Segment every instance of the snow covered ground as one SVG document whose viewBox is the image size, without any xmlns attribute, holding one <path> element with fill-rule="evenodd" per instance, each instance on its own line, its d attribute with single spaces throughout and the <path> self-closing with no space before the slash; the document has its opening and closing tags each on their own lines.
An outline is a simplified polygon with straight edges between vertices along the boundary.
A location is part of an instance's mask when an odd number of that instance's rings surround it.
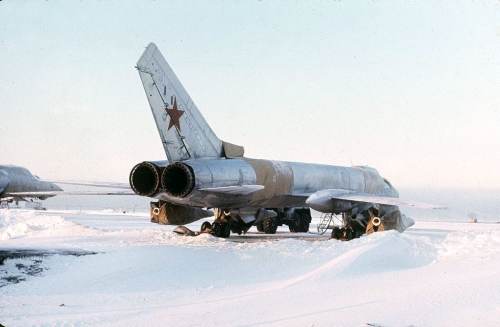
<svg viewBox="0 0 500 327">
<path fill-rule="evenodd" d="M 6 259 L 0 269 L 0 323 L 6 326 L 82 326 L 93 325 L 116 326 L 442 326 L 499 326 L 500 317 L 500 223 L 464 223 L 419 221 L 404 234 L 391 231 L 378 233 L 348 242 L 329 240 L 328 235 L 306 234 L 289 234 L 285 225 L 274 237 L 265 236 L 253 229 L 245 236 L 220 239 L 207 235 L 188 237 L 172 234 L 173 227 L 150 224 L 147 214 L 126 214 L 110 211 L 85 211 L 43 212 L 1 209 L 0 214 L 0 252 L 33 250 L 28 257 Z M 311 231 L 317 231 L 314 220 Z M 198 223 L 188 227 L 199 229 Z"/>
</svg>

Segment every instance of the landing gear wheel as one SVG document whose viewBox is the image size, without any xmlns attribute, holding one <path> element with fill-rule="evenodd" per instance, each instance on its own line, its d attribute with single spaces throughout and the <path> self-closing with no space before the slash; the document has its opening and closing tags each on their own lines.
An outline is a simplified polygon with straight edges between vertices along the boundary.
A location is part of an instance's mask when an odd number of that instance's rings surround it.
<svg viewBox="0 0 500 327">
<path fill-rule="evenodd" d="M 307 213 L 308 212 L 301 212 L 300 215 L 300 232 L 308 232 L 310 223 L 309 222 L 309 217 Z"/>
<path fill-rule="evenodd" d="M 230 235 L 230 225 L 227 223 L 225 223 L 224 225 L 223 223 L 222 234 L 223 232 L 222 237 L 224 238 L 228 238 Z"/>
<path fill-rule="evenodd" d="M 220 237 L 221 237 L 222 233 L 222 224 L 219 222 L 215 222 L 213 228 L 213 229 L 215 236 Z"/>
<path fill-rule="evenodd" d="M 201 233 L 202 231 L 202 233 L 212 229 L 212 224 L 210 222 L 206 221 L 202 223 L 200 230 Z"/>
<path fill-rule="evenodd" d="M 293 233 L 296 233 L 301 231 L 301 217 L 299 213 L 300 212 L 295 212 L 293 216 L 292 221 L 289 226 L 289 231 Z"/>
<path fill-rule="evenodd" d="M 339 240 L 341 236 L 341 229 L 339 227 L 335 226 L 332 231 L 331 237 L 332 239 L 336 239 Z"/>
<path fill-rule="evenodd" d="M 216 237 L 219 237 L 226 238 L 230 236 L 230 226 L 228 222 L 215 221 L 212 226 L 212 230 L 213 230 Z"/>
<path fill-rule="evenodd" d="M 296 211 L 293 216 L 292 221 L 289 227 L 290 232 L 307 232 L 309 231 L 310 219 L 309 215 L 307 211 L 299 210 L 301 211 Z"/>
<path fill-rule="evenodd" d="M 273 218 L 268 218 L 262 221 L 263 231 L 267 234 L 275 234 L 278 226 L 277 225 L 277 221 L 275 217 L 271 217 Z"/>
<path fill-rule="evenodd" d="M 258 231 L 260 232 L 264 232 L 263 222 L 261 221 L 257 223 L 256 226 Z"/>
<path fill-rule="evenodd" d="M 349 241 L 353 239 L 353 232 L 351 228 L 342 228 L 341 233 L 341 235 L 340 240 L 345 241 Z"/>
</svg>

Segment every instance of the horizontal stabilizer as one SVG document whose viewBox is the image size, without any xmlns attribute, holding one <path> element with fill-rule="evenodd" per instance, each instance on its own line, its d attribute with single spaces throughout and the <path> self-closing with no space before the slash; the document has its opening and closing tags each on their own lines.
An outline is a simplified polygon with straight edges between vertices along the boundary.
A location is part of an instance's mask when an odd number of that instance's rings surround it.
<svg viewBox="0 0 500 327">
<path fill-rule="evenodd" d="M 235 195 L 247 195 L 263 189 L 264 189 L 264 185 L 241 185 L 237 186 L 220 187 L 210 188 L 203 188 L 199 190 L 202 191 L 215 193 L 219 193 Z"/>
</svg>

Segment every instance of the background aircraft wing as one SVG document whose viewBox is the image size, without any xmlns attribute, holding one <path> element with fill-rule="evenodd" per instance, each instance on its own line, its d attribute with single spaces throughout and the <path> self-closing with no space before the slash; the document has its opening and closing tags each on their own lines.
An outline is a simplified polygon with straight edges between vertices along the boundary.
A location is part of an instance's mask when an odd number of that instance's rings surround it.
<svg viewBox="0 0 500 327">
<path fill-rule="evenodd" d="M 136 195 L 132 190 L 127 190 L 119 191 L 113 190 L 115 191 L 52 191 L 30 192 L 12 192 L 8 193 L 9 196 L 16 197 L 35 197 L 37 198 L 49 196 L 66 195 Z"/>
<path fill-rule="evenodd" d="M 110 188 L 127 189 L 131 189 L 130 184 L 128 183 L 105 182 L 94 182 L 78 181 L 56 180 L 50 180 L 44 179 L 40 181 L 43 181 L 58 184 L 78 185 L 83 186 L 103 187 Z"/>
</svg>

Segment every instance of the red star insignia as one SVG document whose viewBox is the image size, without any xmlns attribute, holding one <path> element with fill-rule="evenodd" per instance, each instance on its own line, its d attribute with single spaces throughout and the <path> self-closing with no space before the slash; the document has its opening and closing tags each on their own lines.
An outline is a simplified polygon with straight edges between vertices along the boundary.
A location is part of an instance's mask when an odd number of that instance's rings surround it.
<svg viewBox="0 0 500 327">
<path fill-rule="evenodd" d="M 180 119 L 181 117 L 184 113 L 184 111 L 178 109 L 177 106 L 176 98 L 174 98 L 174 102 L 173 107 L 172 109 L 166 108 L 165 109 L 167 113 L 170 117 L 171 118 L 169 124 L 167 131 L 167 132 L 175 125 L 179 131 L 181 131 L 180 124 Z"/>
</svg>

